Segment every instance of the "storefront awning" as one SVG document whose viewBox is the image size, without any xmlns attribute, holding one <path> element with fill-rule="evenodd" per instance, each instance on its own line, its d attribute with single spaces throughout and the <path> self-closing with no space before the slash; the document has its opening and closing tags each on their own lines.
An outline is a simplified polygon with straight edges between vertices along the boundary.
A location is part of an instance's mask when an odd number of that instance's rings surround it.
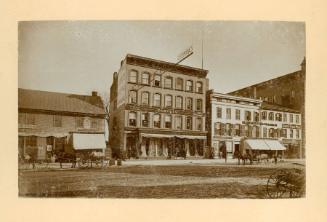
<svg viewBox="0 0 327 222">
<path fill-rule="evenodd" d="M 286 148 L 277 140 L 265 140 L 265 141 L 272 151 L 273 150 L 286 150 Z"/>
<path fill-rule="evenodd" d="M 258 150 L 286 150 L 286 148 L 277 140 L 272 140 L 254 139 L 246 139 L 244 142 L 245 149 Z"/>
<path fill-rule="evenodd" d="M 69 133 L 32 133 L 22 132 L 18 132 L 18 135 L 21 136 L 30 136 L 45 137 L 53 137 L 60 138 L 64 137 L 69 136 Z"/>
<path fill-rule="evenodd" d="M 206 139 L 206 136 L 201 136 L 185 135 L 173 135 L 159 134 L 155 134 L 141 133 L 141 137 L 152 138 L 173 138 L 175 137 L 185 139 L 183 138 L 188 139 Z"/>
<path fill-rule="evenodd" d="M 245 139 L 245 149 L 258 150 L 270 150 L 270 147 L 266 144 L 264 140 L 247 139 L 246 141 Z"/>
<path fill-rule="evenodd" d="M 74 133 L 73 136 L 73 147 L 75 150 L 79 150 L 98 149 L 105 149 L 106 147 L 105 139 L 104 134 L 90 134 Z"/>
</svg>

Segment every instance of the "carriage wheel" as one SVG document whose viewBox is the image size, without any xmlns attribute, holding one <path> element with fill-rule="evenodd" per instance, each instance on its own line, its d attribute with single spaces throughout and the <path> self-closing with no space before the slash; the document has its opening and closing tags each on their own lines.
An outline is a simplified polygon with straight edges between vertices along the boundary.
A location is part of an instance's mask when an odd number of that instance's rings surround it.
<svg viewBox="0 0 327 222">
<path fill-rule="evenodd" d="M 267 194 L 270 198 L 281 198 L 290 197 L 287 195 L 290 195 L 288 187 L 288 183 L 286 182 L 282 179 L 284 177 L 279 174 L 275 174 L 271 175 L 267 182 L 266 190 Z"/>
</svg>

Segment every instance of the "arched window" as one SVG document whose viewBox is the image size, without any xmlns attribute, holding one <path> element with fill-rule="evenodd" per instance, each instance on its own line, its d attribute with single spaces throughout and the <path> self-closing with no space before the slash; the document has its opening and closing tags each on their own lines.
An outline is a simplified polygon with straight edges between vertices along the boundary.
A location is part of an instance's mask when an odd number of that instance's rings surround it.
<svg viewBox="0 0 327 222">
<path fill-rule="evenodd" d="M 172 96 L 170 95 L 165 95 L 165 107 L 172 107 Z"/>
<path fill-rule="evenodd" d="M 129 112 L 129 126 L 136 126 L 136 112 Z"/>
<path fill-rule="evenodd" d="M 196 92 L 199 93 L 203 93 L 203 86 L 202 82 L 197 82 L 196 85 Z"/>
<path fill-rule="evenodd" d="M 183 97 L 181 96 L 176 96 L 176 102 L 175 100 L 176 105 L 175 103 L 176 109 L 182 109 L 183 107 Z"/>
<path fill-rule="evenodd" d="M 142 105 L 149 105 L 149 92 L 142 92 Z"/>
<path fill-rule="evenodd" d="M 161 126 L 161 118 L 160 114 L 154 114 L 153 117 L 153 124 L 155 128 L 160 128 Z"/>
<path fill-rule="evenodd" d="M 137 83 L 138 76 L 138 72 L 135 70 L 131 70 L 129 74 L 129 82 L 133 83 Z"/>
<path fill-rule="evenodd" d="M 145 72 L 146 73 L 142 73 L 142 84 L 147 85 L 151 84 L 150 83 L 150 74 Z"/>
<path fill-rule="evenodd" d="M 187 80 L 186 83 L 186 91 L 192 92 L 193 90 L 193 81 L 191 80 Z"/>
<path fill-rule="evenodd" d="M 161 106 L 161 94 L 157 93 L 155 93 L 154 96 L 154 106 L 159 107 Z"/>
<path fill-rule="evenodd" d="M 137 92 L 135 90 L 131 90 L 130 92 L 129 90 L 129 103 L 136 104 L 137 102 Z"/>
<path fill-rule="evenodd" d="M 176 81 L 176 90 L 183 90 L 183 79 L 181 78 L 177 78 Z"/>
</svg>

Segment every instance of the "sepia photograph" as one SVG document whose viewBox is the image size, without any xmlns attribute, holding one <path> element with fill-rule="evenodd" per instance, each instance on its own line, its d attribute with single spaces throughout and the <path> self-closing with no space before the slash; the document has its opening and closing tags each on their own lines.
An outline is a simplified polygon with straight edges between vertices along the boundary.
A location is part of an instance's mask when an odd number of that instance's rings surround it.
<svg viewBox="0 0 327 222">
<path fill-rule="evenodd" d="M 64 21 L 18 21 L 18 152 L 18 197 L 23 198 L 60 198 L 209 199 L 289 199 L 306 197 L 306 122 L 305 118 L 306 76 L 306 22 L 284 21 L 234 21 L 212 20 L 176 21 L 154 20 L 107 20 L 89 21 L 68 20 Z"/>
</svg>

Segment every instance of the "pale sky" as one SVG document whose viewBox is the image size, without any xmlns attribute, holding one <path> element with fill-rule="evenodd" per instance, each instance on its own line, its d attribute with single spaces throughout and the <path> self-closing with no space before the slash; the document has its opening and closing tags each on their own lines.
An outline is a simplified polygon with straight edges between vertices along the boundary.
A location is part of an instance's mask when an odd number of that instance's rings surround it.
<svg viewBox="0 0 327 222">
<path fill-rule="evenodd" d="M 129 53 L 175 63 L 179 54 L 190 46 L 193 46 L 194 54 L 181 63 L 185 65 L 201 68 L 202 48 L 202 35 L 203 37 L 203 51 L 204 69 L 210 70 L 208 76 L 211 89 L 225 93 L 298 70 L 305 54 L 305 24 L 301 22 L 269 22 L 199 21 L 62 21 L 54 22 L 20 22 L 19 27 L 19 87 L 29 89 L 84 94 L 90 94 L 93 89 L 101 94 L 108 93 L 112 82 L 112 73 L 118 70 L 122 59 Z"/>
</svg>

